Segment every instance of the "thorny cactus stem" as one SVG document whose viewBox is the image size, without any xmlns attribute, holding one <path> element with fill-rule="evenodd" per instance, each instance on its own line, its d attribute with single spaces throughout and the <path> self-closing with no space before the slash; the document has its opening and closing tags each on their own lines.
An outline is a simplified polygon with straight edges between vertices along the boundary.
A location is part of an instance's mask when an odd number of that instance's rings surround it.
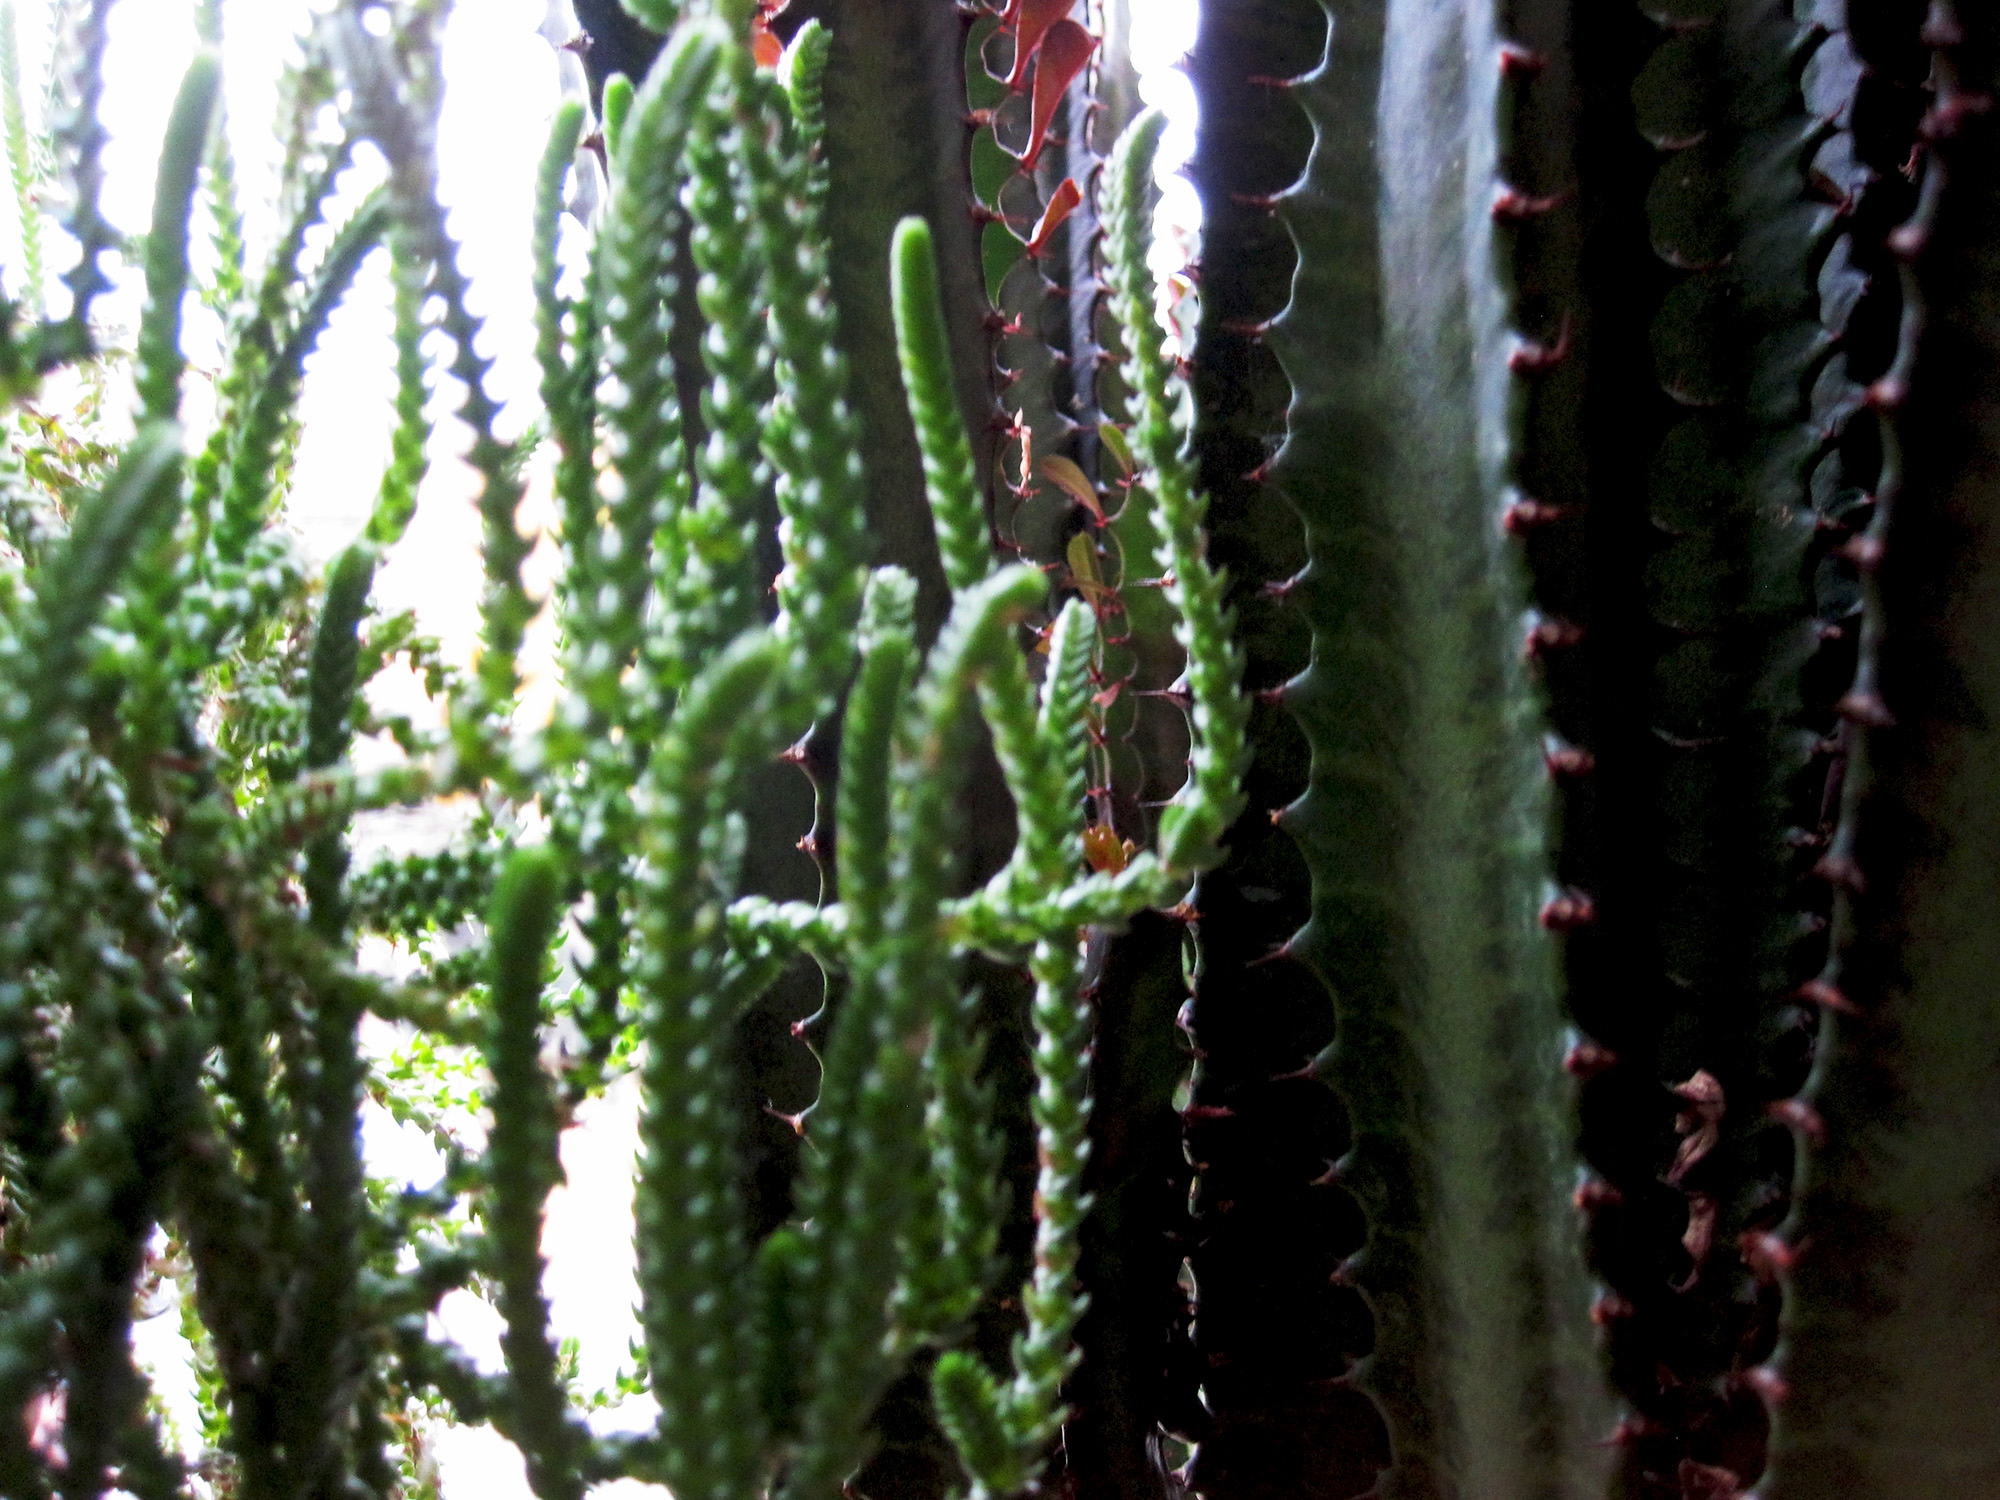
<svg viewBox="0 0 2000 1500">
<path fill-rule="evenodd" d="M 0 1486 L 11 1498 L 183 1493 L 186 1477 L 147 1415 L 132 1316 L 149 1246 L 163 1226 L 191 1262 L 207 1464 L 246 1500 L 388 1493 L 412 1402 L 493 1421 L 546 1500 L 619 1476 L 690 1500 L 907 1500 L 870 1424 L 900 1423 L 924 1391 L 980 1500 L 1083 1482 L 1043 1474 L 1080 1382 L 1099 936 L 1151 907 L 1248 895 L 1243 584 L 1209 561 L 1188 391 L 1155 321 L 1146 262 L 1156 114 L 1120 139 L 1100 191 L 1133 434 L 1096 429 L 1130 493 L 1088 528 L 1053 608 L 1042 569 L 998 566 L 964 331 L 945 324 L 980 269 L 936 260 L 964 223 L 896 221 L 891 101 L 849 98 L 871 12 L 831 5 L 777 60 L 770 16 L 723 4 L 679 23 L 645 79 L 603 90 L 612 187 L 579 296 L 558 257 L 581 104 L 562 110 L 538 169 L 533 282 L 556 463 L 567 703 L 546 727 L 515 723 L 526 592 L 522 445 L 504 441 L 434 181 L 441 6 L 412 0 L 379 38 L 357 8 L 317 21 L 284 88 L 286 212 L 254 278 L 226 149 L 214 55 L 189 71 L 162 152 L 138 334 L 139 433 L 55 482 L 51 520 L 28 524 L 29 465 L 10 464 L 0 522 Z M 1380 1418 L 1389 1436 L 1376 1494 L 1415 1500 L 1998 1495 L 1989 1112 L 1995 694 L 1983 646 L 1999 211 L 1992 154 L 2000 21 L 1939 1 L 1653 0 L 1608 18 L 1564 4 L 1331 0 L 1321 64 L 1277 90 L 1316 142 L 1290 190 L 1253 197 L 1297 249 L 1290 305 L 1193 351 L 1198 389 L 1266 340 L 1292 392 L 1269 482 L 1298 510 L 1311 563 L 1281 591 L 1311 634 L 1311 666 L 1269 697 L 1302 724 L 1314 763 L 1307 793 L 1279 815 L 1312 877 L 1311 923 L 1271 958 L 1304 960 L 1330 984 L 1338 1043 L 1255 1036 L 1261 1014 L 1232 969 L 1194 975 L 1197 1328 L 1187 1343 L 1211 1357 L 1170 1414 L 1200 1444 L 1180 1479 L 1210 1500 L 1374 1468 L 1376 1449 L 1327 1455 L 1298 1413 L 1331 1388 Z M 1278 1371 L 1231 1367 L 1247 1295 L 1215 1270 L 1245 1211 L 1203 1125 L 1329 1081 L 1345 1102 L 1351 1149 L 1308 1165 L 1321 1205 L 1350 1193 L 1366 1243 L 1333 1272 L 1373 1320 Z M 550 1326 L 540 1245 L 567 1110 L 637 1069 L 644 1153 L 634 1200 L 650 1433 L 603 1438 L 577 1408 Z M 387 244 L 397 289 L 393 454 L 364 532 L 319 574 L 280 529 L 305 361 L 364 260 Z M 1091 561 L 1128 538 L 1155 540 L 1164 622 L 1186 653 L 1187 780 L 1128 859 L 1086 836 L 1107 680 L 1108 609 Z M 371 597 L 425 469 L 428 306 L 452 346 L 485 525 L 484 651 L 464 682 Z M 976 190 L 1093 148 L 1047 136 L 1095 47 L 1060 5 L 928 17 L 923 107 L 951 98 L 969 40 L 1015 45 L 1033 135 L 971 124 Z M 830 980 L 796 1202 L 754 1220 L 742 1017 L 809 958 Z M 89 347 L 113 234 L 98 209 L 105 0 L 78 0 L 76 108 L 57 132 L 80 251 L 62 320 L 0 327 L 12 389 Z M 828 890 L 820 904 L 773 900 L 749 870 L 757 773 L 791 751 L 824 778 L 835 758 Z M 485 1059 L 491 1127 L 477 1150 L 370 1072 L 363 1016 L 413 1028 L 426 1046 L 471 1046 Z M 356 813 L 471 790 L 480 814 L 462 845 L 349 872 Z M 358 1111 L 378 1091 L 432 1133 L 447 1157 L 435 1188 L 370 1183 Z M 362 772 L 356 743 L 381 722 L 368 682 L 405 655 L 442 699 L 448 729 L 396 726 L 404 760 Z M 214 430 L 188 463 L 180 311 L 190 290 L 229 327 Z M 1571 1216 L 1569 1018 L 1622 1455 Z M 486 1288 L 501 1309 L 506 1370 L 485 1374 L 429 1332 L 451 1292 Z M 880 488 L 906 449 L 928 487 L 929 527 L 871 570 Z M 320 251 L 312 232 L 357 141 L 372 138 L 391 180 Z M 966 793 L 988 740 L 1014 807 L 970 874 Z M 1026 969 L 1020 1042 L 982 1030 L 973 956 Z M 1033 242 L 988 223 L 999 271 L 1048 249 L 1089 185 L 1054 185 Z M 1071 269 L 1077 349 L 1097 347 L 1086 234 Z M 831 284 L 894 309 L 842 343 Z M 415 975 L 390 981 L 356 967 L 364 937 L 410 954 Z M 206 192 L 218 266 L 190 271 L 190 217 Z M 61 1452 L 16 1420 L 62 1389 Z M 2 101 L 17 198 L 24 173 L 18 79 Z M 678 406 L 704 382 L 700 448 L 684 453 Z M 1009 1249 L 1009 1104 L 1024 1200 Z M 674 285 L 683 226 L 701 327 Z M 908 56 L 862 58 L 872 79 L 922 74 Z M 1202 271 L 1217 302 L 1235 294 L 1221 258 Z M 1203 158 L 1205 191 L 1231 168 L 1223 144 Z"/>
</svg>

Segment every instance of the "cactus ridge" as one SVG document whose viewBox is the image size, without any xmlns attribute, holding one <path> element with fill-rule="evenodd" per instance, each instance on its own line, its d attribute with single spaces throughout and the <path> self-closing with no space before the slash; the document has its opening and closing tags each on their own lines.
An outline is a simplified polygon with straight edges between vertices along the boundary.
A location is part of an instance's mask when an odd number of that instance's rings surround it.
<svg viewBox="0 0 2000 1500">
<path fill-rule="evenodd" d="M 1625 99 L 1571 84 L 1580 143 L 1596 110 L 1652 148 L 1650 176 L 1622 220 L 1628 240 L 1591 239 L 1555 180 L 1515 182 L 1517 200 L 1549 205 L 1509 222 L 1517 269 L 1568 299 L 1566 367 L 1537 371 L 1512 530 L 1523 537 L 1544 619 L 1534 643 L 1551 699 L 1550 769 L 1559 801 L 1558 892 L 1543 920 L 1563 932 L 1571 1011 L 1591 1041 L 1571 1056 L 1582 1082 L 1583 1152 L 1601 1177 L 1582 1191 L 1615 1383 L 1636 1412 L 1625 1428 L 1627 1481 L 1644 1493 L 1677 1493 L 1690 1473 L 1731 1474 L 1746 1484 L 1761 1468 L 1765 1416 L 1755 1373 L 1774 1336 L 1778 1287 L 1751 1254 L 1784 1214 L 1789 1146 L 1767 1111 L 1801 1082 L 1813 1024 L 1794 997 L 1825 951 L 1824 889 L 1808 877 L 1829 768 L 1816 747 L 1832 716 L 1821 686 L 1837 670 L 1838 641 L 1826 660 L 1811 584 L 1826 543 L 1815 527 L 1806 480 L 1816 445 L 1809 398 L 1829 352 L 1813 283 L 1833 215 L 1809 196 L 1807 165 L 1819 136 L 1798 83 L 1820 38 L 1774 6 L 1744 5 L 1697 23 L 1607 29 L 1599 46 L 1632 69 Z M 1616 400 L 1645 413 L 1650 463 L 1643 524 L 1569 455 L 1588 448 L 1591 404 Z M 1629 169 L 1633 149 L 1590 146 L 1554 164 L 1587 196 Z M 1538 68 L 1518 84 L 1527 109 L 1568 70 L 1559 47 L 1535 46 Z M 1666 836 L 1635 848 L 1623 828 L 1647 818 Z M 1589 579 L 1634 576 L 1645 586 L 1620 597 Z M 1630 355 L 1617 341 L 1641 327 L 1645 341 Z"/>
<path fill-rule="evenodd" d="M 1828 18 L 1852 58 L 1851 150 L 1860 208 L 1821 282 L 1835 316 L 1845 315 L 1852 414 L 1822 464 L 1849 531 L 1845 601 L 1860 625 L 1852 679 L 1841 699 L 1844 774 L 1825 862 L 1837 872 L 1830 956 L 1814 981 L 1823 1012 L 1811 1079 L 1786 1114 L 1800 1152 L 1794 1213 L 1770 1248 L 1788 1286 L 1783 1331 L 1768 1382 L 1777 1394 L 1767 1496 L 1815 1494 L 1830 1481 L 1878 1495 L 1911 1483 L 1982 1495 L 1994 1486 L 1991 1360 L 1953 1340 L 1984 1317 L 1989 1281 L 1956 1232 L 1983 1221 L 1964 1194 L 1990 1170 L 1990 1142 L 1965 1132 L 1965 1114 L 1990 1090 L 1984 984 L 1970 980 L 1984 936 L 1958 922 L 1967 870 L 1939 839 L 1943 820 L 1963 837 L 1990 817 L 1990 791 L 1978 743 L 1990 689 L 1980 653 L 1938 607 L 1978 586 L 1989 552 L 1990 483 L 1979 479 L 1992 428 L 1981 339 L 1993 325 L 1990 286 L 1995 195 L 1989 103 L 2000 76 L 2000 39 L 1990 18 L 1944 3 L 1919 17 L 1868 4 Z M 1956 675 L 1953 706 L 1942 711 L 1918 690 L 1926 672 Z M 1911 178 L 1882 173 L 1877 163 L 1900 146 Z"/>
</svg>

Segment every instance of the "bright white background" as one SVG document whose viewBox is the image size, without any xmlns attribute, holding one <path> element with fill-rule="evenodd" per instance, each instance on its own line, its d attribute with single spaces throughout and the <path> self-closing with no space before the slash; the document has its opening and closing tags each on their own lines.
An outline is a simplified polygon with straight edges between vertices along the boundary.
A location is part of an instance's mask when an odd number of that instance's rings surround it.
<svg viewBox="0 0 2000 1500">
<path fill-rule="evenodd" d="M 555 55 L 540 33 L 546 0 L 468 0 L 459 6 L 445 40 L 446 101 L 441 142 L 442 191 L 486 330 L 481 352 L 495 360 L 489 389 L 506 403 L 502 433 L 518 431 L 535 413 L 529 226 L 533 168 L 559 95 Z M 287 512 L 312 557 L 329 559 L 359 532 L 387 456 L 392 384 L 387 271 L 379 253 L 364 270 L 308 367 L 296 485 Z M 629 1204 L 637 1133 L 630 1079 L 583 1115 L 563 1143 L 568 1183 L 552 1196 L 544 1237 L 554 1332 L 579 1338 L 583 1383 L 608 1386 L 635 1331 Z M 131 231 L 147 224 L 159 135 L 195 41 L 189 0 L 122 0 L 113 13 L 104 116 L 111 134 L 105 206 L 112 223 Z M 464 435 L 443 421 L 413 527 L 378 576 L 377 597 L 388 609 L 416 608 L 422 626 L 462 660 L 476 631 L 478 529 L 469 470 L 457 460 Z M 273 227 L 268 202 L 278 146 L 272 126 L 276 81 L 312 0 L 229 0 L 225 23 L 226 109 L 249 221 L 253 266 Z M 1162 162 L 1162 274 L 1176 270 L 1200 213 L 1190 186 L 1174 174 L 1193 143 L 1193 93 L 1174 65 L 1193 40 L 1195 0 L 1127 0 L 1141 16 L 1132 42 L 1145 98 L 1174 116 Z M 519 1454 L 489 1430 L 450 1428 L 435 1433 L 434 1452 L 446 1500 L 527 1500 Z M 171 1309 L 139 1326 L 138 1342 L 185 1442 L 197 1437 L 184 1346 Z M 441 1169 L 425 1139 L 371 1104 L 363 1130 L 372 1172 L 425 1183 Z M 498 1367 L 498 1315 L 462 1292 L 444 1306 L 443 1329 L 482 1363 Z M 203 420 L 203 373 L 214 374 L 216 329 L 190 300 L 191 422 Z M 29 93 L 47 54 L 48 0 L 19 0 L 19 24 Z M 139 306 L 135 278 L 127 275 L 100 312 L 129 331 Z M 546 464 L 536 471 L 523 519 L 544 526 L 550 517 Z M 379 180 L 380 161 L 366 154 L 342 192 L 350 202 Z M 646 1424 L 637 1402 L 598 1418 L 605 1427 Z M 624 1481 L 595 1491 L 603 1497 L 666 1493 Z M 67 267 L 66 247 L 53 235 L 48 254 L 52 272 Z M 367 1040 L 386 1052 L 398 1039 L 384 1027 Z M 17 269 L 8 267 L 8 289 L 19 292 Z"/>
</svg>

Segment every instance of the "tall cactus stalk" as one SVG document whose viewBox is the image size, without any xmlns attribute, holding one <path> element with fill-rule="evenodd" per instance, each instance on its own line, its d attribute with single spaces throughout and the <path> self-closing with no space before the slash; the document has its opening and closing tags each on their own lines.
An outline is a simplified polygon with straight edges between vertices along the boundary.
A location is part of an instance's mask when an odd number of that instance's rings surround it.
<svg viewBox="0 0 2000 1500">
<path fill-rule="evenodd" d="M 468 285 L 436 193 L 440 4 L 321 14 L 281 89 L 284 209 L 271 244 L 248 243 L 209 49 L 190 68 L 162 142 L 128 442 L 8 451 L 0 490 L 0 1491 L 29 1500 L 208 1492 L 265 1500 L 422 1493 L 425 1412 L 497 1428 L 543 1500 L 630 1478 L 693 1500 L 1179 1500 L 1699 1500 L 2000 1494 L 1993 925 L 2000 680 L 1988 645 L 2000 442 L 2000 18 L 1949 0 L 1208 0 L 1188 68 L 1205 111 L 1191 172 L 1207 214 L 1187 348 L 1168 341 L 1149 258 L 1160 115 L 1132 109 L 1115 42 L 1143 6 L 578 1 L 590 95 L 562 105 L 537 172 L 532 293 L 563 559 L 551 600 L 529 590 L 525 444 L 502 438 Z M 46 163 L 28 135 L 9 7 L 0 48 L 24 297 L 0 310 L 9 398 L 95 353 L 114 231 L 100 209 L 107 2 L 63 6 L 68 85 Z M 575 1111 L 629 1071 L 640 1085 L 634 1215 L 645 1432 L 603 1435 L 552 1327 L 542 1225 Z M 282 522 L 307 357 L 378 249 L 395 273 L 395 439 L 372 515 L 324 571 L 300 558 Z M 434 364 L 453 375 L 484 521 L 481 646 L 463 671 L 371 596 L 419 501 Z M 203 1401 L 203 1453 L 176 1451 L 133 1352 L 140 1288 L 178 1278 Z M 484 1068 L 476 1132 L 407 1094 L 367 1046 L 381 1031 Z M 445 850 L 362 858 L 359 814 L 469 792 L 480 813 Z M 445 1170 L 428 1190 L 372 1182 L 358 1126 L 376 1100 L 432 1133 Z M 182 431 L 187 295 L 228 329 L 211 425 Z M 564 699 L 546 726 L 517 714 L 526 627 L 555 610 Z M 504 1364 L 482 1369 L 432 1319 L 451 1293 L 493 1300 Z M 423 674 L 440 730 L 380 713 L 370 683 L 397 658 Z M 43 310 L 41 202 L 64 204 L 70 306 Z M 319 234 L 363 141 L 389 161 L 387 186 Z"/>
</svg>

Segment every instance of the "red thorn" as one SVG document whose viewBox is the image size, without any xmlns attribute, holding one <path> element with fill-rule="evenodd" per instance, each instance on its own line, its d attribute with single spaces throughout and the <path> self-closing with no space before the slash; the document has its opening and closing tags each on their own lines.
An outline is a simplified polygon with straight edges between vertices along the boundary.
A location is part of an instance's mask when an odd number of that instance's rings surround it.
<svg viewBox="0 0 2000 1500">
<path fill-rule="evenodd" d="M 1542 53 L 1514 42 L 1502 42 L 1499 51 L 1499 65 L 1503 78 L 1517 81 L 1531 79 L 1540 73 L 1546 64 L 1546 58 Z"/>
<path fill-rule="evenodd" d="M 1250 471 L 1241 476 L 1243 482 L 1247 484 L 1260 485 L 1266 482 L 1272 459 L 1267 458 Z"/>
<path fill-rule="evenodd" d="M 1825 1135 L 1824 1122 L 1812 1105 L 1797 1097 L 1775 1101 L 1767 1106 L 1767 1113 L 1775 1120 L 1802 1133 L 1815 1145 L 1823 1143 Z"/>
<path fill-rule="evenodd" d="M 1523 653 L 1531 659 L 1539 659 L 1548 652 L 1572 648 L 1581 641 L 1583 634 L 1582 627 L 1560 618 L 1545 616 L 1536 620 L 1527 633 Z"/>
<path fill-rule="evenodd" d="M 1783 1377 L 1767 1365 L 1758 1365 L 1744 1372 L 1742 1377 L 1745 1384 L 1755 1391 L 1768 1406 L 1774 1407 L 1783 1403 L 1789 1395 L 1789 1386 Z"/>
<path fill-rule="evenodd" d="M 1854 893 L 1859 894 L 1865 890 L 1865 879 L 1859 866 L 1849 855 L 1830 853 L 1818 860 L 1810 872 L 1816 877 Z"/>
<path fill-rule="evenodd" d="M 1533 196 L 1511 186 L 1505 186 L 1498 191 L 1491 208 L 1491 215 L 1496 223 L 1518 225 L 1543 216 L 1565 201 L 1568 194 L 1563 192 L 1542 196 Z"/>
<path fill-rule="evenodd" d="M 1603 1178 L 1591 1177 L 1579 1184 L 1573 1195 L 1573 1205 L 1577 1210 L 1587 1213 L 1593 1213 L 1605 1208 L 1621 1205 L 1624 1201 L 1622 1191 Z"/>
<path fill-rule="evenodd" d="M 1251 968 L 1260 967 L 1275 961 L 1291 959 L 1294 955 L 1293 941 L 1288 938 L 1285 942 L 1261 956 L 1248 961 L 1244 967 Z"/>
<path fill-rule="evenodd" d="M 1608 1327 L 1612 1324 L 1632 1317 L 1636 1310 L 1631 1302 L 1614 1292 L 1606 1292 L 1599 1295 L 1593 1302 L 1590 1315 L 1593 1322 L 1600 1327 Z"/>
<path fill-rule="evenodd" d="M 1864 399 L 1868 407 L 1879 412 L 1893 411 L 1901 407 L 1908 395 L 1907 383 L 1902 377 L 1893 374 L 1883 376 L 1867 387 Z"/>
<path fill-rule="evenodd" d="M 1780 1273 L 1790 1270 L 1794 1258 L 1792 1248 L 1776 1235 L 1755 1229 L 1746 1231 L 1739 1236 L 1739 1248 L 1746 1264 L 1758 1281 L 1768 1283 L 1776 1281 Z"/>
<path fill-rule="evenodd" d="M 1893 229 L 1887 239 L 1888 247 L 1897 258 L 1907 263 L 1918 259 L 1929 243 L 1929 226 L 1927 221 L 1913 220 Z"/>
<path fill-rule="evenodd" d="M 1167 910 L 1164 914 L 1169 920 L 1187 924 L 1200 920 L 1201 913 L 1190 902 L 1184 901 Z"/>
<path fill-rule="evenodd" d="M 1274 211 L 1285 195 L 1281 193 L 1271 194 L 1254 194 L 1238 192 L 1230 192 L 1229 197 L 1232 202 L 1242 206 L 1270 213 Z"/>
<path fill-rule="evenodd" d="M 1676 1476 L 1682 1500 L 1738 1500 L 1743 1495 L 1742 1480 L 1735 1470 L 1725 1466 L 1705 1464 L 1684 1457 L 1680 1462 Z"/>
<path fill-rule="evenodd" d="M 1585 1039 L 1572 1046 L 1566 1055 L 1564 1064 L 1566 1071 L 1579 1078 L 1588 1078 L 1604 1072 L 1616 1066 L 1618 1060 L 1614 1052 L 1596 1041 Z"/>
<path fill-rule="evenodd" d="M 1836 705 L 1836 711 L 1848 721 L 1872 728 L 1888 728 L 1894 726 L 1895 720 L 1878 694 L 1864 689 L 1856 689 L 1843 696 Z"/>
<path fill-rule="evenodd" d="M 1181 1111 L 1182 1119 L 1190 1121 L 1195 1120 L 1228 1119 L 1235 1117 L 1235 1112 L 1232 1108 L 1222 1105 L 1209 1105 L 1191 1104 Z"/>
<path fill-rule="evenodd" d="M 1920 30 L 1919 39 L 1924 46 L 1935 49 L 1961 46 L 1965 39 L 1964 32 L 1952 9 L 1944 5 L 1933 3 Z"/>
<path fill-rule="evenodd" d="M 1921 120 L 1919 130 L 1925 138 L 1933 141 L 1949 139 L 1957 135 L 1966 118 L 1985 114 L 1992 108 L 1992 100 L 1988 95 L 1973 93 L 1955 93 L 1938 102 Z"/>
<path fill-rule="evenodd" d="M 1519 536 L 1562 519 L 1571 514 L 1571 508 L 1525 497 L 1509 503 L 1501 515 L 1501 529 L 1509 535 Z"/>
<path fill-rule="evenodd" d="M 1261 343 L 1272 325 L 1272 320 L 1255 321 L 1251 320 L 1221 321 L 1217 326 L 1223 331 L 1240 335 L 1252 343 Z"/>
<path fill-rule="evenodd" d="M 1265 596 L 1277 599 L 1285 599 L 1303 582 L 1303 572 L 1283 579 L 1268 581 L 1263 585 L 1261 591 Z"/>
<path fill-rule="evenodd" d="M 1579 778 L 1593 773 L 1596 765 L 1594 754 L 1587 749 L 1560 743 L 1545 749 L 1544 762 L 1547 772 L 1552 778 L 1563 780 Z"/>
<path fill-rule="evenodd" d="M 1827 980 L 1815 978 L 1800 986 L 1795 993 L 1796 999 L 1833 1011 L 1845 1014 L 1860 1014 L 1859 1009 L 1838 986 Z"/>
<path fill-rule="evenodd" d="M 1566 312 L 1560 323 L 1557 336 L 1552 344 L 1522 338 L 1509 357 L 1508 364 L 1511 371 L 1518 374 L 1529 375 L 1543 373 L 1561 364 L 1569 354 L 1571 342 L 1570 318 Z"/>
<path fill-rule="evenodd" d="M 1286 687 L 1282 683 L 1275 686 L 1255 690 L 1252 695 L 1255 700 L 1261 703 L 1276 705 L 1282 703 L 1284 698 Z"/>
<path fill-rule="evenodd" d="M 1248 75 L 1244 82 L 1248 84 L 1282 91 L 1292 89 L 1300 80 L 1294 77 L 1259 74 Z"/>
<path fill-rule="evenodd" d="M 796 847 L 816 859 L 820 852 L 820 844 L 815 834 L 809 832 L 796 840 Z"/>
<path fill-rule="evenodd" d="M 805 1133 L 805 1124 L 810 1110 L 804 1110 L 794 1114 L 784 1113 L 766 1104 L 764 1111 L 768 1115 L 789 1125 L 798 1136 L 803 1137 Z"/>
<path fill-rule="evenodd" d="M 1565 933 L 1593 924 L 1596 917 L 1594 902 L 1588 894 L 1574 888 L 1567 888 L 1544 904 L 1539 916 L 1541 927 L 1552 932 Z"/>
<path fill-rule="evenodd" d="M 1839 555 L 1853 562 L 1864 571 L 1872 571 L 1879 566 L 1886 552 L 1886 545 L 1880 537 L 1864 532 L 1854 537 L 1837 549 Z"/>
<path fill-rule="evenodd" d="M 1329 1186 L 1336 1185 L 1342 1180 L 1338 1162 L 1332 1159 L 1326 1159 L 1326 1165 L 1324 1171 L 1317 1177 L 1309 1181 L 1308 1186 Z"/>
<path fill-rule="evenodd" d="M 1829 643 L 1844 640 L 1848 633 L 1846 626 L 1830 621 L 1823 620 L 1814 623 L 1815 638 L 1822 643 Z"/>
<path fill-rule="evenodd" d="M 998 223 L 1005 224 L 1009 222 L 1007 216 L 975 199 L 967 210 L 968 216 L 974 224 L 982 226 L 989 223 Z"/>
<path fill-rule="evenodd" d="M 1642 1416 L 1630 1415 L 1620 1419 L 1611 1436 L 1590 1446 L 1601 1448 L 1625 1447 L 1644 1437 L 1654 1435 L 1662 1430 L 1659 1425 Z"/>
</svg>

